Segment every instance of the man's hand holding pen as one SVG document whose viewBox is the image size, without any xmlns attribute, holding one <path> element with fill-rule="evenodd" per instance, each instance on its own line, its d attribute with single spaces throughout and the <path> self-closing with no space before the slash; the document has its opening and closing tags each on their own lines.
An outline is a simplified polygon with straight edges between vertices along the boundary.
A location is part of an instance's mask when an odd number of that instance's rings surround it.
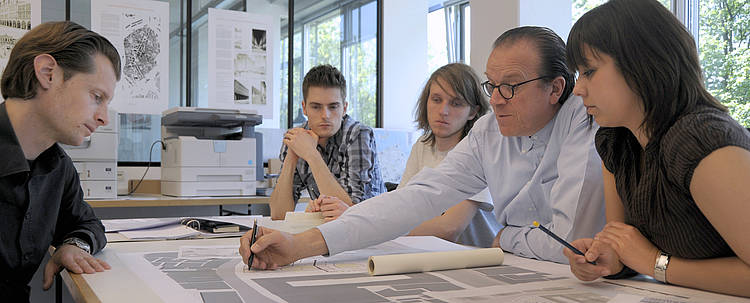
<svg viewBox="0 0 750 303">
<path fill-rule="evenodd" d="M 249 231 L 241 237 L 239 251 L 244 263 L 252 262 L 248 267 L 259 269 L 274 269 L 289 264 L 298 259 L 295 255 L 293 248 L 294 244 L 292 235 L 284 232 L 258 226 L 256 231 Z M 255 242 L 251 244 L 254 233 L 255 235 Z M 253 260 L 249 260 L 252 253 L 254 255 Z"/>
</svg>

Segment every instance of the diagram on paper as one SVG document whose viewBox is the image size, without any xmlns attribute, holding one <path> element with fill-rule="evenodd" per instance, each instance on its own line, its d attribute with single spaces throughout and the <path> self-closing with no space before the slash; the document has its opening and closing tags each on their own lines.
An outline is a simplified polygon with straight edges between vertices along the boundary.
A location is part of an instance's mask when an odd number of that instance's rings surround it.
<svg viewBox="0 0 750 303">
<path fill-rule="evenodd" d="M 169 65 L 168 40 L 169 4 L 164 2 L 133 0 L 124 5 L 122 1 L 108 0 L 98 0 L 91 3 L 92 20 L 92 29 L 98 32 L 110 40 L 116 47 L 121 58 L 121 79 L 118 83 L 115 96 L 112 101 L 112 107 L 121 113 L 159 114 L 168 106 L 169 98 L 168 93 Z"/>
<path fill-rule="evenodd" d="M 373 277 L 367 273 L 365 261 L 355 262 L 320 262 L 315 259 L 313 264 L 298 264 L 274 271 L 249 271 L 238 258 L 183 259 L 178 257 L 178 252 L 142 253 L 140 256 L 121 256 L 121 259 L 139 258 L 151 267 L 137 270 L 144 278 L 154 282 L 167 280 L 179 286 L 184 292 L 198 292 L 203 302 L 373 302 L 451 302 L 438 299 L 428 294 L 434 293 L 472 289 L 500 284 L 511 285 L 541 281 L 553 281 L 567 278 L 511 266 L 503 266 L 424 273 L 414 273 Z M 167 302 L 173 295 L 166 295 L 162 298 Z M 162 287 L 159 294 L 165 294 Z"/>
<path fill-rule="evenodd" d="M 160 73 L 158 69 L 158 60 L 161 48 L 159 42 L 160 30 L 162 19 L 158 16 L 142 16 L 132 13 L 124 13 L 123 16 L 125 36 L 123 40 L 124 51 L 123 74 L 129 92 L 132 98 L 154 100 L 158 100 L 161 91 L 160 80 Z"/>
<path fill-rule="evenodd" d="M 264 105 L 267 103 L 266 90 L 266 65 L 267 59 L 266 30 L 262 29 L 246 27 L 242 24 L 234 28 L 233 39 L 234 63 L 234 99 L 236 104 L 246 104 L 250 103 L 258 105 Z"/>
</svg>

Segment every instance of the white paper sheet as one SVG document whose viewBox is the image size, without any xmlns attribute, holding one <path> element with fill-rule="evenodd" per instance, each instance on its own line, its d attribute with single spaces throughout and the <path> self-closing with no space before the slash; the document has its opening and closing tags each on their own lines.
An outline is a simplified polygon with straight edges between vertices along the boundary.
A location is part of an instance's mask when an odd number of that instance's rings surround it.
<svg viewBox="0 0 750 303">
<path fill-rule="evenodd" d="M 277 68 L 273 66 L 274 57 L 279 51 L 275 49 L 279 31 L 278 22 L 274 17 L 243 12 L 209 8 L 208 13 L 208 108 L 245 109 L 254 110 L 266 118 L 273 117 L 274 99 L 274 81 Z"/>
<path fill-rule="evenodd" d="M 202 233 L 198 231 L 181 224 L 177 224 L 173 225 L 170 225 L 147 229 L 123 231 L 119 232 L 122 235 L 132 240 L 163 240 L 182 239 L 194 237 L 199 235 Z"/>
<path fill-rule="evenodd" d="M 101 221 L 105 228 L 105 232 L 114 232 L 132 230 L 147 229 L 178 224 L 181 222 L 182 218 L 141 218 L 137 219 L 115 219 L 101 220 Z"/>
<path fill-rule="evenodd" d="M 321 212 L 315 212 L 309 213 L 307 212 L 287 212 L 284 220 L 271 220 L 268 216 L 258 221 L 258 225 L 265 227 L 285 232 L 294 234 L 302 232 L 319 225 L 325 223 Z"/>
<path fill-rule="evenodd" d="M 122 72 L 110 107 L 121 113 L 158 114 L 167 109 L 169 101 L 169 3 L 160 1 L 136 0 L 125 1 L 113 0 L 97 0 L 91 2 L 91 21 L 92 29 L 110 40 L 117 49 L 121 58 Z"/>
<path fill-rule="evenodd" d="M 233 255 L 239 244 L 238 239 L 170 241 L 114 244 L 103 252 L 104 260 L 114 264 L 112 272 L 130 277 L 134 274 L 138 277 L 137 287 L 151 288 L 143 293 L 158 293 L 164 302 L 293 302 L 550 302 L 605 302 L 615 299 L 635 299 L 650 302 L 747 302 L 745 299 L 686 289 L 654 282 L 626 280 L 601 280 L 590 283 L 580 282 L 571 275 L 567 265 L 522 258 L 505 253 L 504 265 L 478 268 L 380 276 L 369 276 L 362 256 L 402 252 L 418 252 L 440 247 L 449 250 L 461 250 L 467 248 L 432 237 L 403 237 L 396 240 L 361 250 L 338 254 L 332 257 L 317 257 L 300 260 L 293 265 L 270 271 L 248 270 L 239 258 L 225 258 L 219 255 L 211 255 L 210 250 L 215 247 Z M 132 283 L 114 288 L 111 283 L 90 283 L 106 302 L 130 302 L 113 300 L 119 297 L 120 289 L 133 289 Z M 195 258 L 180 258 L 180 246 L 201 246 Z M 88 280 L 109 275 L 83 275 Z M 116 260 L 110 259 L 112 249 L 118 251 Z M 122 272 L 125 267 L 133 272 Z"/>
</svg>

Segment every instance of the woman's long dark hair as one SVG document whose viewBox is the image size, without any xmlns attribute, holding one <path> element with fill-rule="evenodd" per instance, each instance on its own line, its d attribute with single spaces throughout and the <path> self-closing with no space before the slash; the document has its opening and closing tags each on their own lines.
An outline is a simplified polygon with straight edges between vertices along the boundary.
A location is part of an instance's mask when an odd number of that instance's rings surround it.
<svg viewBox="0 0 750 303">
<path fill-rule="evenodd" d="M 587 12 L 575 23 L 568 36 L 567 49 L 568 65 L 578 69 L 589 67 L 585 55 L 587 48 L 594 56 L 605 54 L 612 57 L 617 67 L 630 87 L 642 100 L 645 113 L 645 118 L 641 125 L 650 140 L 660 138 L 675 122 L 680 116 L 700 106 L 708 106 L 726 111 L 726 107 L 717 101 L 704 87 L 702 73 L 695 43 L 691 35 L 674 15 L 656 0 L 612 0 Z"/>
</svg>

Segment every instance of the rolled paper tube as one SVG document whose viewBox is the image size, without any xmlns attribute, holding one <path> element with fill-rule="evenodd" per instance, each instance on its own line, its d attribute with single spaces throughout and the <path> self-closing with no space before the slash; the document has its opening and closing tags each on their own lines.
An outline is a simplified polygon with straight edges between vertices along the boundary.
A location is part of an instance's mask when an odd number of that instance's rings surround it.
<svg viewBox="0 0 750 303">
<path fill-rule="evenodd" d="M 369 273 L 372 275 L 380 275 L 421 272 L 479 267 L 502 265 L 504 258 L 501 248 L 482 248 L 479 249 L 439 252 L 435 252 L 371 256 L 368 260 Z"/>
</svg>

